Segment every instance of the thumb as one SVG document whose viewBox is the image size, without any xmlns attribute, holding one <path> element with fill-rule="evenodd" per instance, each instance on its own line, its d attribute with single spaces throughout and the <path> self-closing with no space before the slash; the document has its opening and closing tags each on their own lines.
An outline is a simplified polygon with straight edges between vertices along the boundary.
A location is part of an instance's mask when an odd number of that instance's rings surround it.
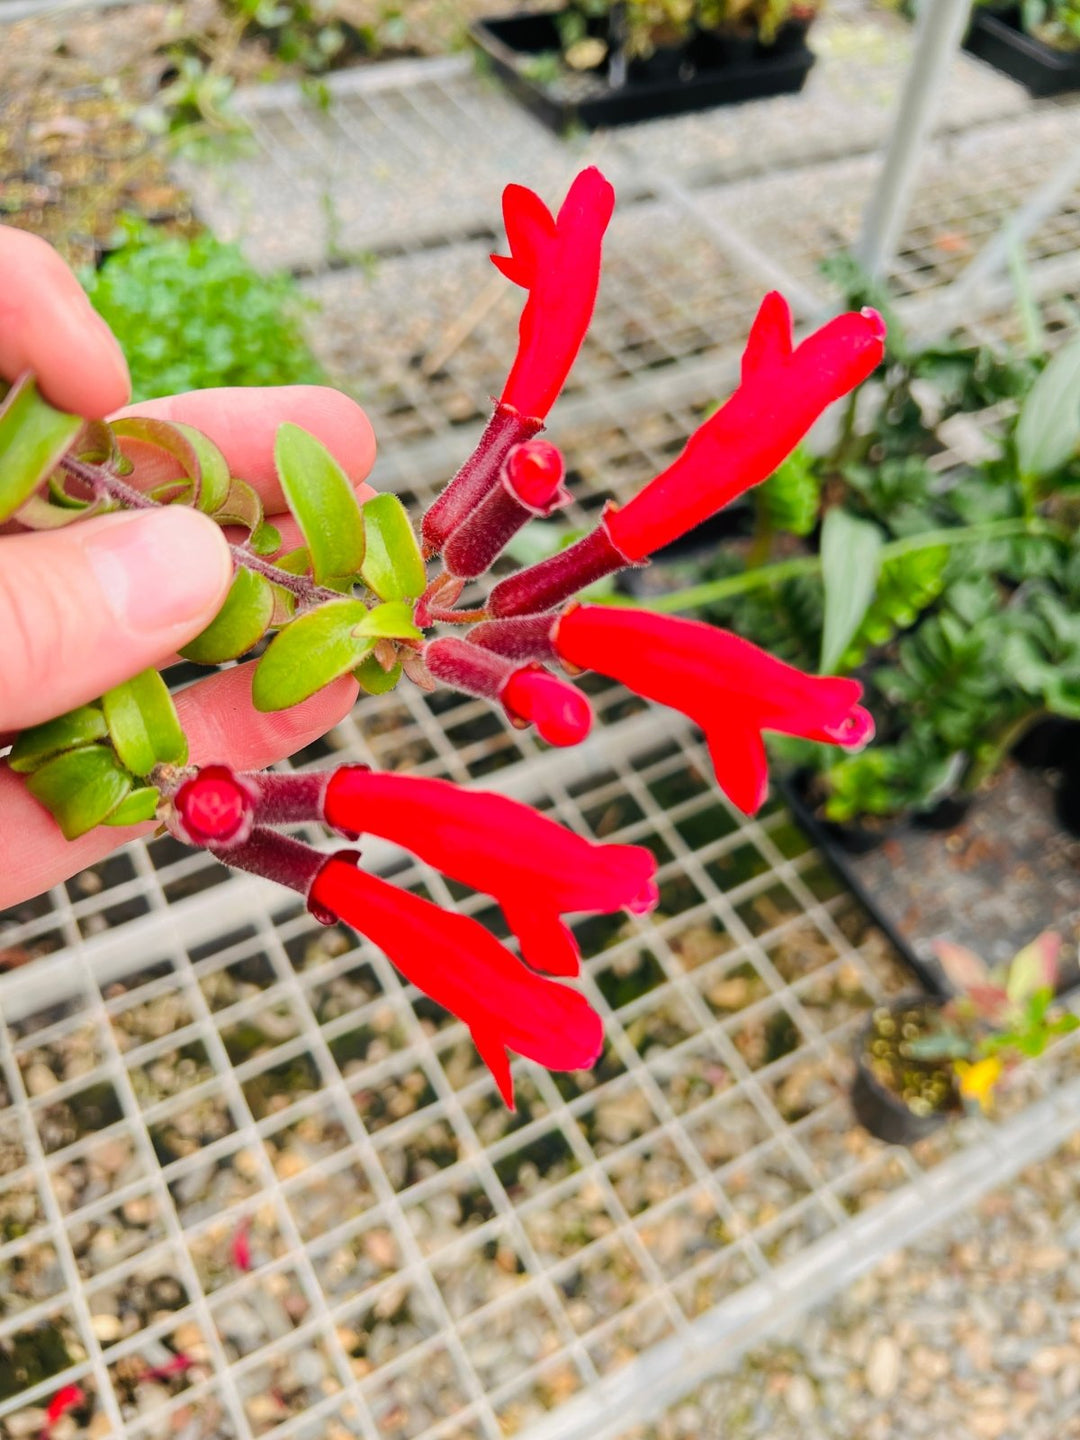
<svg viewBox="0 0 1080 1440">
<path fill-rule="evenodd" d="M 224 600 L 232 576 L 232 563 L 225 539 L 215 522 L 194 510 L 178 507 L 113 514 L 47 534 L 24 534 L 0 538 L 0 734 L 45 721 L 85 702 L 164 659 L 206 627 Z"/>
</svg>

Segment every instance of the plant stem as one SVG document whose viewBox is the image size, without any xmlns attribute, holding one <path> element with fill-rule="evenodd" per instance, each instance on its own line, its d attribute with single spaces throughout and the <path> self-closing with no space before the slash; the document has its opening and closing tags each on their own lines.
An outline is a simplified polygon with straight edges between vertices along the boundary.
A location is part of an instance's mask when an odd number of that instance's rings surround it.
<svg viewBox="0 0 1080 1440">
<path fill-rule="evenodd" d="M 767 585 L 776 584 L 799 576 L 820 574 L 822 564 L 820 555 L 807 555 L 756 568 L 659 597 L 611 602 L 627 604 L 661 613 L 676 613 L 710 604 Z M 888 542 L 880 549 L 882 563 L 903 555 L 926 549 L 1022 535 L 1053 534 L 1052 528 L 1037 521 L 1017 519 L 991 522 L 965 527 L 951 527 L 928 531 Z"/>
<path fill-rule="evenodd" d="M 230 544 L 229 548 L 235 565 L 251 570 L 294 595 L 304 609 L 344 597 L 341 592 L 320 586 L 306 576 L 292 574 L 257 555 L 244 545 Z M 144 509 L 167 508 L 102 467 L 84 462 L 69 456 L 60 461 L 62 468 L 90 489 L 95 498 L 108 498 L 126 509 Z"/>
</svg>

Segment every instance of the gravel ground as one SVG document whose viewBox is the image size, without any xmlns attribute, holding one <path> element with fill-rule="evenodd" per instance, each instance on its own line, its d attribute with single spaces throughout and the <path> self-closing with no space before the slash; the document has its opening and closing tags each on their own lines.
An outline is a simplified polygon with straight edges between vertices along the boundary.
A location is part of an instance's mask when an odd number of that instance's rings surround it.
<svg viewBox="0 0 1080 1440">
<path fill-rule="evenodd" d="M 989 1195 L 961 1219 L 887 1259 L 827 1307 L 800 1321 L 797 1333 L 750 1352 L 732 1372 L 717 1376 L 653 1424 L 626 1431 L 625 1440 L 852 1440 L 912 1440 L 934 1435 L 953 1440 L 1074 1440 L 1080 1427 L 1080 1134 L 1044 1164 L 1026 1170 L 1015 1184 Z"/>
</svg>

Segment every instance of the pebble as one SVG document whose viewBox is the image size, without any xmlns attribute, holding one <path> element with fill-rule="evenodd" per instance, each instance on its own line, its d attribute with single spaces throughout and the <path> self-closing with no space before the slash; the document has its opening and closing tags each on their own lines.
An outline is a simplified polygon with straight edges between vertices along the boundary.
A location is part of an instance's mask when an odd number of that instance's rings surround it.
<svg viewBox="0 0 1080 1440">
<path fill-rule="evenodd" d="M 900 1375 L 901 1357 L 899 1349 L 895 1342 L 888 1337 L 883 1336 L 876 1339 L 871 1347 L 866 1365 L 866 1382 L 871 1394 L 880 1399 L 893 1395 L 897 1387 Z"/>
</svg>

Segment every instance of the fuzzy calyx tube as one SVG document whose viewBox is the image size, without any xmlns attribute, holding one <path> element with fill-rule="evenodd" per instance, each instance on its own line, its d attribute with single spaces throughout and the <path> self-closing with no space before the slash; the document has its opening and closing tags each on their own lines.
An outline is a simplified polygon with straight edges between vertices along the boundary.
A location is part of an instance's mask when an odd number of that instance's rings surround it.
<svg viewBox="0 0 1080 1440">
<path fill-rule="evenodd" d="M 562 746 L 579 743 L 591 729 L 592 713 L 588 701 L 573 685 L 535 665 L 521 665 L 469 641 L 445 635 L 429 643 L 424 652 L 425 661 L 432 676 L 455 689 L 500 703 L 512 724 L 522 728 L 533 723 L 542 738 L 552 745 Z"/>
<path fill-rule="evenodd" d="M 474 451 L 450 481 L 423 517 L 421 531 L 425 550 L 429 556 L 440 553 L 447 539 L 496 485 L 507 454 L 516 445 L 532 439 L 543 427 L 542 419 L 522 416 L 511 404 L 499 401 Z"/>
<path fill-rule="evenodd" d="M 444 565 L 451 574 L 466 579 L 476 578 L 487 570 L 512 537 L 532 518 L 547 516 L 571 499 L 564 487 L 565 465 L 558 449 L 547 441 L 535 439 L 514 447 L 508 454 L 499 478 L 500 483 L 492 489 L 447 540 L 443 550 Z"/>
<path fill-rule="evenodd" d="M 634 563 L 614 543 L 609 532 L 606 513 L 597 528 L 566 549 L 534 565 L 521 570 L 499 581 L 492 590 L 486 603 L 487 613 L 496 618 L 535 613 L 554 609 L 589 585 Z"/>
</svg>

